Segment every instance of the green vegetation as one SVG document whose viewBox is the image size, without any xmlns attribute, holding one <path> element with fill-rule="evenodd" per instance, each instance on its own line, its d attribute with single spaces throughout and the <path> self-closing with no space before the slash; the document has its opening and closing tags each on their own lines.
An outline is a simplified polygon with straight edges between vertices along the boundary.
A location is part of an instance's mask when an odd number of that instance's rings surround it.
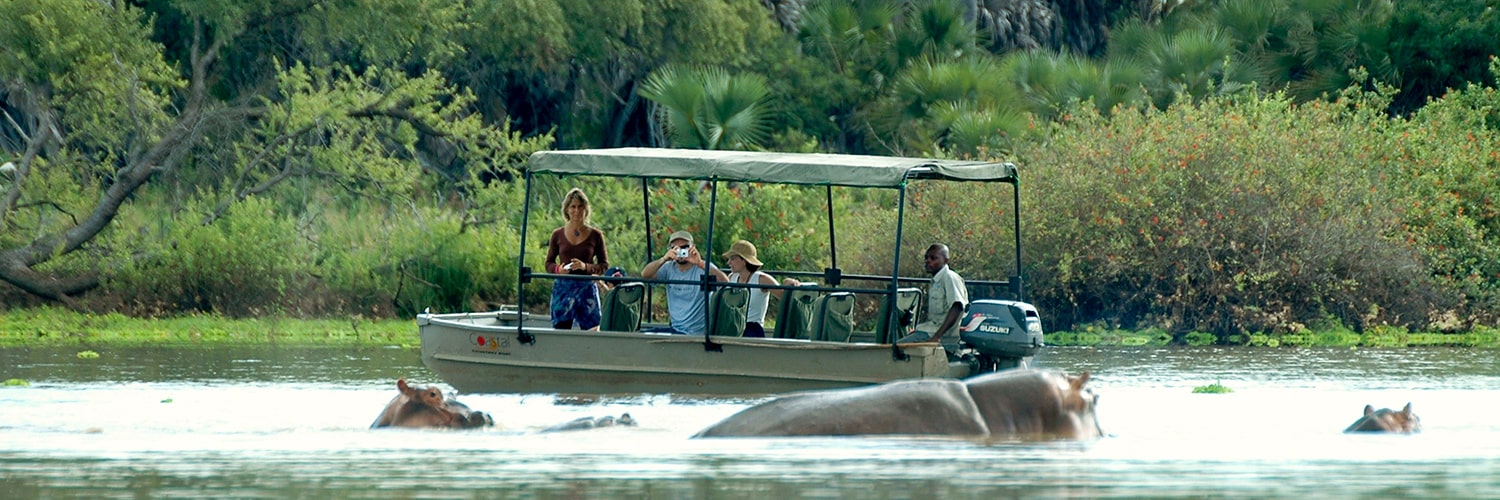
<svg viewBox="0 0 1500 500">
<path fill-rule="evenodd" d="M 117 342 L 415 343 L 415 312 L 480 310 L 522 299 L 534 308 L 547 302 L 549 283 L 515 284 L 520 266 L 541 267 L 541 240 L 562 221 L 555 204 L 570 186 L 588 190 L 615 264 L 633 272 L 649 258 L 645 245 L 679 229 L 707 232 L 705 193 L 697 183 L 538 178 L 530 224 L 521 228 L 522 168 L 531 152 L 552 148 L 664 146 L 1002 159 L 1021 165 L 1027 298 L 1040 308 L 1050 343 L 1088 345 L 1493 345 L 1500 309 L 1500 101 L 1495 87 L 1500 16 L 1492 1 L 1214 0 L 1176 2 L 883 0 L 478 0 L 292 0 L 105 2 L 86 0 L 13 0 L 0 6 L 0 145 L 0 345 Z M 714 241 L 752 240 L 771 271 L 819 271 L 828 264 L 826 204 L 838 212 L 838 266 L 848 274 L 885 272 L 890 266 L 894 193 L 743 185 L 721 186 Z M 954 248 L 954 267 L 969 279 L 1007 279 L 1013 270 L 1005 221 L 1015 215 L 1004 190 L 933 184 L 911 186 L 903 257 L 939 240 Z M 652 190 L 651 232 L 639 218 L 642 188 Z M 920 259 L 902 258 L 902 274 L 921 276 Z M 517 260 L 522 233 L 533 248 Z"/>
<path fill-rule="evenodd" d="M 1192 392 L 1195 394 L 1220 394 L 1231 393 L 1234 391 L 1218 382 L 1214 382 L 1216 383 L 1195 387 Z"/>
<path fill-rule="evenodd" d="M 1500 349 L 1500 328 L 1477 326 L 1471 330 L 1463 333 L 1411 332 L 1395 327 L 1377 327 L 1359 334 L 1342 327 L 1331 330 L 1314 330 L 1291 333 L 1273 333 L 1233 334 L 1220 336 L 1201 332 L 1188 334 L 1191 338 L 1176 340 L 1160 330 L 1131 331 L 1104 329 L 1091 327 L 1076 331 L 1049 332 L 1045 334 L 1045 343 L 1050 346 L 1114 346 L 1218 345 L 1269 347 L 1289 346 L 1298 347 L 1360 347 L 1391 348 L 1443 346 Z"/>
<path fill-rule="evenodd" d="M 9 387 L 23 387 L 30 386 L 29 382 L 23 379 L 12 378 L 6 380 L 2 383 L 0 383 L 0 386 Z"/>
<path fill-rule="evenodd" d="M 40 307 L 0 313 L 0 347 L 80 346 L 195 345 L 273 344 L 296 346 L 412 346 L 418 345 L 417 329 L 410 320 L 377 320 L 231 319 L 219 316 L 201 315 L 156 319 L 133 318 L 118 314 L 84 314 L 56 308 Z M 96 359 L 100 355 L 91 349 L 78 352 L 79 359 Z"/>
</svg>

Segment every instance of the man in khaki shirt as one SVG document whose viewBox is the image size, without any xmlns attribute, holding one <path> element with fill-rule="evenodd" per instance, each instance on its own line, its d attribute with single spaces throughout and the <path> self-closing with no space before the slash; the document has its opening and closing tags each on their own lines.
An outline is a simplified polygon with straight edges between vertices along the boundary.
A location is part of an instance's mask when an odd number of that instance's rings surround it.
<svg viewBox="0 0 1500 500">
<path fill-rule="evenodd" d="M 959 322 L 968 304 L 967 291 L 963 279 L 948 267 L 949 248 L 942 244 L 933 244 L 928 249 L 924 257 L 925 269 L 933 275 L 927 294 L 926 319 L 915 326 L 915 332 L 898 340 L 897 343 L 942 342 L 946 349 L 956 349 L 959 341 Z"/>
</svg>

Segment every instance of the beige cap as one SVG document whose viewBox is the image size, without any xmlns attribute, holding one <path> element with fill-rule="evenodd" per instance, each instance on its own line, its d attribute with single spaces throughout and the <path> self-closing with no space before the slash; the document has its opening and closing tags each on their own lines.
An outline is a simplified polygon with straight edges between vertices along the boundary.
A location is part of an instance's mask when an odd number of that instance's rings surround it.
<svg viewBox="0 0 1500 500">
<path fill-rule="evenodd" d="M 693 245 L 693 238 L 690 232 L 684 231 L 678 231 L 671 233 L 668 239 L 669 245 L 671 242 L 679 239 L 686 240 L 689 245 Z"/>
<path fill-rule="evenodd" d="M 745 240 L 738 240 L 732 244 L 730 249 L 722 255 L 727 259 L 732 256 L 738 255 L 742 258 L 749 264 L 757 266 L 763 265 L 757 258 L 757 251 L 753 244 Z"/>
</svg>

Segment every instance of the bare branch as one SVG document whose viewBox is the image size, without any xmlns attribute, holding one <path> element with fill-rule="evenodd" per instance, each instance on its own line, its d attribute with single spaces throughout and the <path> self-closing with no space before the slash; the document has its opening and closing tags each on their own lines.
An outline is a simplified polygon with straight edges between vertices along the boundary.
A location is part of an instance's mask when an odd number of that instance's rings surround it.
<svg viewBox="0 0 1500 500">
<path fill-rule="evenodd" d="M 451 137 L 449 133 L 435 128 L 422 121 L 405 109 L 399 107 L 391 108 L 378 108 L 371 107 L 351 112 L 349 116 L 357 118 L 387 117 L 405 121 L 424 134 L 437 137 Z"/>
<path fill-rule="evenodd" d="M 50 125 L 51 119 L 50 114 L 42 113 L 37 119 L 43 124 L 37 128 L 41 131 L 29 141 L 27 148 L 20 159 L 13 174 L 14 179 L 0 203 L 0 229 L 10 227 L 10 214 L 14 209 L 24 190 L 24 185 L 34 161 L 48 142 L 54 138 L 53 133 L 56 129 Z"/>
<path fill-rule="evenodd" d="M 28 208 L 36 206 L 50 206 L 59 212 L 68 216 L 76 226 L 78 222 L 76 215 L 67 210 L 63 207 L 55 202 L 48 200 L 43 200 L 41 201 L 20 204 L 16 206 L 17 209 Z"/>
<path fill-rule="evenodd" d="M 32 139 L 22 126 L 16 122 L 16 121 L 9 112 L 3 109 L 0 109 L 0 113 L 3 113 L 7 121 L 17 132 L 25 142 L 30 143 Z"/>
</svg>

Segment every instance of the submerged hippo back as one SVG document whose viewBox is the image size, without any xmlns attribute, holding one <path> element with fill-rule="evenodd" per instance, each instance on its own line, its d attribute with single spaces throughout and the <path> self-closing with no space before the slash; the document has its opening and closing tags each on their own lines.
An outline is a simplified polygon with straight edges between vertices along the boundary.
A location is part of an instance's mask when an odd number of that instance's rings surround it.
<svg viewBox="0 0 1500 500">
<path fill-rule="evenodd" d="M 1075 377 L 1053 370 L 1012 370 L 966 379 L 965 384 L 993 438 L 1054 439 L 1086 440 L 1099 438 L 1102 434 L 1095 413 L 1096 396 L 1085 385 L 1091 375 L 1087 372 Z"/>
<path fill-rule="evenodd" d="M 786 396 L 748 408 L 698 433 L 695 437 L 760 436 L 828 436 L 869 434 L 940 435 L 981 436 L 987 431 L 978 418 L 978 412 L 962 383 L 952 380 L 923 379 L 897 382 L 868 387 L 799 393 Z"/>
</svg>

